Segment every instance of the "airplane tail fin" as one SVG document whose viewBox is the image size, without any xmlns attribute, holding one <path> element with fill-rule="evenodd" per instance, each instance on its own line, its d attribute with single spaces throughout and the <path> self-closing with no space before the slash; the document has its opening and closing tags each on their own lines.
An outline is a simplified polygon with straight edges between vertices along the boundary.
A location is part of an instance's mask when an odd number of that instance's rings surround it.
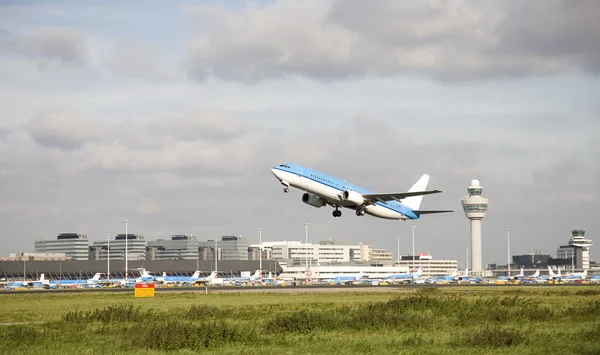
<svg viewBox="0 0 600 355">
<path fill-rule="evenodd" d="M 196 270 L 192 276 L 192 278 L 196 279 L 200 277 L 200 272 L 198 269 L 197 272 Z"/>
<path fill-rule="evenodd" d="M 589 270 L 585 269 L 582 274 L 582 277 L 585 278 L 587 277 L 587 273 L 588 271 Z"/>
<path fill-rule="evenodd" d="M 538 277 L 539 275 L 539 269 L 537 270 L 536 271 L 532 276 L 534 277 Z"/>
<path fill-rule="evenodd" d="M 420 278 L 422 274 L 422 269 L 420 266 L 414 275 L 416 279 L 417 278 Z"/>
<path fill-rule="evenodd" d="M 554 276 L 555 275 L 553 271 L 549 265 L 548 268 L 548 273 L 550 277 Z"/>
<path fill-rule="evenodd" d="M 100 279 L 100 278 L 102 274 L 103 273 L 95 273 L 94 277 L 90 280 L 95 281 L 101 280 Z"/>
<path fill-rule="evenodd" d="M 413 210 L 418 210 L 421 204 L 424 195 L 419 195 L 417 196 L 413 196 L 403 199 L 402 204 L 405 205 Z M 407 191 L 412 192 L 425 191 L 428 183 L 430 176 L 424 173 L 419 180 Z"/>
<path fill-rule="evenodd" d="M 217 277 L 217 271 L 213 271 L 207 278 L 209 279 L 213 279 Z"/>
</svg>

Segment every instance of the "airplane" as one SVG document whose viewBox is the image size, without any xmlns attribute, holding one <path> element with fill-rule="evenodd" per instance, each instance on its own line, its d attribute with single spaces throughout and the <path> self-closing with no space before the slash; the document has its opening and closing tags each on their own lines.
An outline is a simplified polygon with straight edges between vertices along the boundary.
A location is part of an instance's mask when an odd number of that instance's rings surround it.
<svg viewBox="0 0 600 355">
<path fill-rule="evenodd" d="M 359 273 L 351 275 L 341 275 L 335 276 L 331 278 L 327 278 L 323 281 L 330 283 L 333 283 L 337 285 L 342 284 L 351 284 L 357 281 L 364 280 L 362 279 L 366 277 L 363 272 L 364 271 L 360 271 Z"/>
<path fill-rule="evenodd" d="M 382 281 L 393 283 L 415 282 L 415 281 L 420 279 L 422 274 L 422 269 L 420 266 L 417 271 L 413 274 L 409 273 L 403 274 L 394 274 L 384 277 Z"/>
<path fill-rule="evenodd" d="M 459 271 L 455 270 L 449 275 L 443 276 L 435 276 L 429 277 L 426 281 L 426 283 L 431 283 L 435 284 L 442 283 L 449 283 L 454 282 L 458 280 L 458 272 Z"/>
<path fill-rule="evenodd" d="M 233 283 L 242 282 L 246 282 L 255 281 L 259 279 L 260 277 L 261 270 L 256 270 L 254 274 L 250 276 L 244 277 L 246 276 L 238 277 L 234 277 L 226 278 L 222 281 L 227 282 L 235 282 Z"/>
<path fill-rule="evenodd" d="M 14 281 L 10 283 L 6 286 L 6 288 L 11 290 L 15 288 L 37 288 L 41 287 L 46 288 L 53 288 L 50 284 L 50 280 L 45 279 L 45 277 L 44 273 L 42 273 L 39 280 L 29 281 L 30 280 L 18 281 Z"/>
<path fill-rule="evenodd" d="M 425 173 L 407 192 L 389 193 L 373 193 L 360 187 L 303 166 L 295 164 L 283 164 L 271 167 L 271 172 L 284 187 L 284 192 L 288 194 L 290 185 L 305 192 L 302 196 L 302 201 L 311 206 L 319 208 L 328 205 L 334 208 L 333 217 L 341 217 L 342 213 L 341 208 L 354 209 L 357 216 L 363 216 L 367 214 L 384 219 L 405 220 L 418 219 L 421 215 L 426 214 L 453 212 L 452 210 L 419 210 L 424 195 L 443 192 L 439 190 L 425 190 L 429 180 L 430 176 Z"/>
<path fill-rule="evenodd" d="M 460 283 L 479 283 L 483 281 L 481 277 L 469 277 L 469 274 L 468 269 L 465 269 L 465 273 L 463 275 L 459 275 L 456 280 Z"/>
<path fill-rule="evenodd" d="M 558 274 L 554 274 L 554 273 L 551 267 L 549 265 L 548 268 L 548 272 L 549 272 L 548 276 L 548 280 L 562 280 L 561 271 L 560 267 L 559 269 L 558 267 Z"/>
<path fill-rule="evenodd" d="M 157 282 L 169 284 L 170 283 L 192 283 L 200 279 L 200 271 L 197 270 L 192 276 L 167 276 L 165 271 L 162 276 L 157 276 L 153 279 Z"/>
<path fill-rule="evenodd" d="M 524 273 L 523 268 L 520 268 L 520 273 L 518 275 L 514 275 L 510 276 L 511 279 L 516 280 L 521 280 L 525 277 Z"/>
<path fill-rule="evenodd" d="M 574 273 L 570 274 L 565 277 L 566 280 L 585 280 L 587 277 L 587 271 L 588 271 L 587 269 L 580 273 Z"/>
<path fill-rule="evenodd" d="M 100 279 L 102 273 L 96 273 L 93 278 L 89 279 L 85 279 L 63 280 L 54 280 L 50 281 L 50 285 L 54 285 L 57 287 L 61 287 L 82 286 L 96 284 Z"/>
</svg>

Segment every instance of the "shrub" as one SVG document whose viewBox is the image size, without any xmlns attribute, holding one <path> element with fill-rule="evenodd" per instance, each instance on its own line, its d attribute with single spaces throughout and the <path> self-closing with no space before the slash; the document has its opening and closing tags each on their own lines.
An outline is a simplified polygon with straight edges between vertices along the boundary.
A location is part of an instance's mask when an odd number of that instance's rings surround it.
<svg viewBox="0 0 600 355">
<path fill-rule="evenodd" d="M 128 322 L 141 321 L 146 319 L 153 313 L 149 310 L 144 312 L 139 307 L 135 307 L 130 304 L 122 304 L 120 305 L 111 305 L 104 308 L 100 308 L 90 311 L 85 312 L 85 311 L 76 310 L 68 312 L 63 318 L 64 321 L 69 322 L 91 322 L 95 321 L 104 322 L 115 322 L 119 321 L 124 322 Z"/>
<path fill-rule="evenodd" d="M 457 345 L 462 345 L 478 347 L 491 347 L 495 348 L 516 346 L 521 344 L 525 344 L 528 340 L 529 335 L 526 330 L 505 328 L 505 329 L 497 327 L 487 327 L 470 334 L 463 338 L 461 342 Z"/>
<path fill-rule="evenodd" d="M 221 321 L 217 322 L 204 322 L 200 324 L 181 322 L 158 322 L 136 324 L 130 330 L 130 337 L 134 340 L 134 344 L 140 347 L 163 351 L 169 351 L 183 349 L 199 350 L 205 348 L 213 348 L 226 343 L 240 342 L 244 342 L 256 336 L 253 332 L 242 332 L 236 327 L 231 326 Z"/>
</svg>

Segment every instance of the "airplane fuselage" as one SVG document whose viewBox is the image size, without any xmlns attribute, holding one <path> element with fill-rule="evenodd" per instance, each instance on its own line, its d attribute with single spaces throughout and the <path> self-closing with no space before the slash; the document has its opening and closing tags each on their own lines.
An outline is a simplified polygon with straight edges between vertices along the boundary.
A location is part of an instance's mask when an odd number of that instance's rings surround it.
<svg viewBox="0 0 600 355">
<path fill-rule="evenodd" d="M 367 190 L 308 168 L 292 164 L 284 164 L 286 165 L 274 166 L 271 170 L 278 180 L 286 187 L 291 186 L 307 192 L 303 197 L 303 201 L 315 207 L 321 207 L 327 204 L 337 207 L 343 207 L 353 209 L 357 211 L 357 215 L 366 214 L 385 219 L 402 220 L 417 219 L 418 217 L 410 208 L 396 201 L 386 201 L 365 205 L 359 205 L 342 197 L 345 191 L 361 194 L 369 194 Z"/>
</svg>

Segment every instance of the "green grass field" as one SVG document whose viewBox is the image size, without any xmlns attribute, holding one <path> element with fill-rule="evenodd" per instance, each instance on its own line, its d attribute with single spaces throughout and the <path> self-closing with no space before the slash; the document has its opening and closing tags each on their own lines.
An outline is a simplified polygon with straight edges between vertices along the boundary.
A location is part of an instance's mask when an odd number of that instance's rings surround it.
<svg viewBox="0 0 600 355">
<path fill-rule="evenodd" d="M 506 287 L 449 287 L 408 292 L 366 292 L 270 293 L 157 293 L 154 298 L 134 298 L 132 294 L 92 292 L 69 294 L 44 293 L 0 295 L 0 354 L 96 354 L 101 353 L 124 354 L 157 354 L 167 352 L 189 354 L 201 352 L 225 354 L 440 354 L 600 354 L 600 287 L 591 286 L 571 287 L 549 286 L 531 287 L 510 286 Z"/>
</svg>

